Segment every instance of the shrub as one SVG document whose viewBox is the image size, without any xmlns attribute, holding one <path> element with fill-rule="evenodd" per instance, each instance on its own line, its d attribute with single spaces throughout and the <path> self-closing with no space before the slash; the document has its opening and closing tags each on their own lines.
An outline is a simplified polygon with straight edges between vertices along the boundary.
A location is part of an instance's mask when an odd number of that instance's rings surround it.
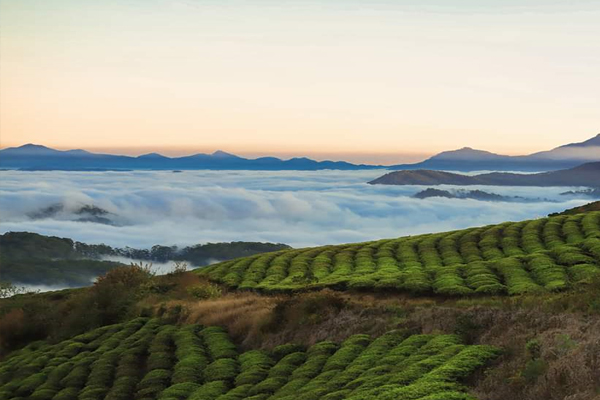
<svg viewBox="0 0 600 400">
<path fill-rule="evenodd" d="M 527 382 L 532 383 L 536 381 L 539 377 L 544 375 L 548 369 L 548 365 L 546 361 L 542 359 L 534 359 L 527 361 L 526 365 L 521 373 L 521 375 Z"/>
<path fill-rule="evenodd" d="M 216 327 L 210 327 L 202 330 L 200 334 L 206 345 L 211 358 L 214 360 L 222 358 L 233 358 L 237 357 L 237 348 L 231 341 L 228 335 L 222 328 Z"/>
<path fill-rule="evenodd" d="M 204 284 L 192 286 L 187 289 L 188 294 L 196 298 L 204 300 L 206 299 L 217 298 L 222 295 L 222 290 L 219 286 L 209 283 Z"/>
<path fill-rule="evenodd" d="M 209 364 L 208 360 L 204 355 L 198 354 L 190 354 L 190 355 L 182 359 L 174 365 L 172 380 L 173 383 L 193 382 L 200 382 L 204 375 L 204 369 Z"/>
<path fill-rule="evenodd" d="M 191 382 L 187 382 L 183 383 L 178 383 L 171 386 L 166 389 L 162 392 L 158 398 L 159 400 L 174 399 L 183 400 L 187 399 L 190 395 L 201 387 L 199 384 Z"/>
<path fill-rule="evenodd" d="M 206 382 L 221 381 L 233 381 L 238 373 L 238 364 L 236 360 L 227 358 L 222 358 L 216 360 L 212 363 L 207 366 L 204 371 L 204 379 Z"/>
<path fill-rule="evenodd" d="M 290 354 L 303 351 L 304 350 L 304 346 L 297 344 L 286 344 L 277 346 L 271 350 L 271 357 L 276 361 L 278 361 Z"/>
<path fill-rule="evenodd" d="M 234 388 L 228 391 L 227 393 L 217 397 L 217 400 L 245 400 L 247 397 L 249 391 L 253 385 L 247 384 L 246 385 L 242 385 Z"/>
<path fill-rule="evenodd" d="M 212 381 L 204 384 L 194 391 L 188 399 L 191 400 L 213 400 L 226 393 L 229 387 L 226 382 L 220 381 Z"/>
<path fill-rule="evenodd" d="M 240 366 L 240 373 L 235 380 L 235 385 L 239 386 L 247 384 L 256 384 L 266 378 L 270 369 L 274 363 L 268 355 L 261 351 L 253 350 L 242 354 L 239 358 Z"/>
</svg>

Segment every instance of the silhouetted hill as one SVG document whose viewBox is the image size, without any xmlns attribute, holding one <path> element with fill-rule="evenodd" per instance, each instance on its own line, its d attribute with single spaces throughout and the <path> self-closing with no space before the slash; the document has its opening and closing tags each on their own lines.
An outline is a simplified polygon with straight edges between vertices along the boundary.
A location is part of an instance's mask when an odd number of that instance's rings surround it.
<svg viewBox="0 0 600 400">
<path fill-rule="evenodd" d="M 577 186 L 600 187 L 600 162 L 588 163 L 571 169 L 532 174 L 500 173 L 488 173 L 471 176 L 454 173 L 427 170 L 407 171 L 399 171 L 391 172 L 368 183 L 371 184 L 404 185 L 461 185 L 524 186 Z"/>
<path fill-rule="evenodd" d="M 395 165 L 389 169 L 402 170 L 419 170 L 423 169 L 432 170 L 461 171 L 465 172 L 470 171 L 528 171 L 533 172 L 571 168 L 589 162 L 600 161 L 600 134 L 584 142 L 564 145 L 551 150 L 523 156 L 510 156 L 497 154 L 467 147 L 457 150 L 442 152 L 420 163 Z"/>
</svg>

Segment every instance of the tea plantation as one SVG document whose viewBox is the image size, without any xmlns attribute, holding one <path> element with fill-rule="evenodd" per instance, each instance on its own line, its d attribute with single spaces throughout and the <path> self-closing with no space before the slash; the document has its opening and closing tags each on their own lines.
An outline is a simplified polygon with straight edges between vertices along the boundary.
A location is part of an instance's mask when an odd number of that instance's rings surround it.
<svg viewBox="0 0 600 400">
<path fill-rule="evenodd" d="M 248 289 L 272 292 L 329 287 L 377 290 L 391 290 L 461 296 L 473 294 L 518 294 L 564 290 L 600 272 L 600 212 L 589 212 L 583 214 L 565 215 L 520 222 L 509 222 L 496 225 L 436 234 L 430 234 L 355 244 L 288 250 L 243 258 L 217 264 L 196 271 L 200 274 L 205 274 L 212 280 L 237 289 Z"/>
<path fill-rule="evenodd" d="M 342 343 L 322 342 L 307 349 L 291 344 L 277 347 L 270 351 L 251 350 L 240 354 L 224 330 L 214 327 L 162 325 L 157 319 L 138 318 L 127 323 L 108 326 L 91 331 L 55 345 L 37 342 L 15 353 L 0 364 L 0 398 L 16 400 L 127 400 L 136 399 L 189 400 L 278 399 L 282 400 L 335 399 L 403 399 L 438 400 L 471 399 L 460 382 L 498 355 L 498 350 L 488 346 L 466 346 L 454 335 L 406 335 L 393 331 L 373 340 L 368 335 L 353 335 Z"/>
</svg>

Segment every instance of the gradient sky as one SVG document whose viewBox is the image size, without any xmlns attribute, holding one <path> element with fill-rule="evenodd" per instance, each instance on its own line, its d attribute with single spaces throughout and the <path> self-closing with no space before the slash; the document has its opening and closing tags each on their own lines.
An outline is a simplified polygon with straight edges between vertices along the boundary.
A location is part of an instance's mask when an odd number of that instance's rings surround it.
<svg viewBox="0 0 600 400">
<path fill-rule="evenodd" d="M 348 0 L 0 0 L 0 147 L 34 142 L 60 148 L 79 148 L 135 154 L 158 150 L 169 155 L 221 149 L 245 155 L 280 154 L 388 162 L 405 160 L 447 149 L 469 146 L 509 154 L 527 153 L 585 139 L 600 133 L 600 1 L 512 0 L 406 0 L 384 1 Z"/>
</svg>

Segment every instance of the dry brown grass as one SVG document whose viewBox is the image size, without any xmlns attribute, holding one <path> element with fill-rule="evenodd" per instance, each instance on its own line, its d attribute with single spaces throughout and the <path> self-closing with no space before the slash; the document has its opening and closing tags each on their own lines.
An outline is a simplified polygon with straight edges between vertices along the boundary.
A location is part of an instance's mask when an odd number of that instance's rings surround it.
<svg viewBox="0 0 600 400">
<path fill-rule="evenodd" d="M 328 290 L 318 292 L 293 295 L 265 296 L 253 293 L 241 293 L 231 292 L 219 298 L 199 301 L 190 299 L 169 301 L 159 306 L 164 309 L 181 308 L 181 313 L 177 322 L 185 324 L 215 325 L 225 327 L 242 348 L 271 348 L 278 345 L 292 342 L 309 346 L 317 342 L 325 340 L 341 341 L 353 334 L 360 333 L 379 335 L 385 332 L 389 326 L 388 317 L 382 309 L 375 312 L 373 308 L 367 308 L 350 301 L 350 296 Z"/>
<path fill-rule="evenodd" d="M 266 296 L 250 293 L 229 293 L 218 299 L 199 301 L 172 301 L 168 307 L 183 306 L 180 322 L 226 327 L 242 348 L 269 348 L 289 342 L 310 345 L 323 340 L 341 341 L 353 334 L 364 333 L 377 336 L 391 329 L 404 329 L 411 333 L 455 333 L 463 335 L 467 342 L 500 346 L 505 352 L 490 368 L 475 377 L 471 383 L 473 395 L 482 400 L 598 400 L 600 391 L 600 315 L 548 310 L 542 301 L 516 300 L 491 298 L 465 301 L 453 299 L 446 300 L 377 294 L 342 293 L 325 290 L 320 292 L 274 296 Z M 545 368 L 532 377 L 525 369 L 532 356 L 526 350 L 527 343 L 534 339 L 539 342 L 541 358 Z"/>
<path fill-rule="evenodd" d="M 585 400 L 600 399 L 600 318 L 574 314 L 563 314 L 557 315 L 535 310 L 525 310 L 511 311 L 474 309 L 468 311 L 467 316 L 482 330 L 477 342 L 495 345 L 505 349 L 505 354 L 499 361 L 498 365 L 478 383 L 475 392 L 481 400 L 499 400 L 509 398 L 528 400 L 540 399 L 555 400 Z M 527 364 L 533 357 L 524 349 L 530 340 L 537 340 L 540 348 L 540 359 L 545 367 L 538 376 L 527 373 Z"/>
<path fill-rule="evenodd" d="M 226 327 L 231 335 L 241 343 L 243 344 L 248 341 L 248 338 L 259 336 L 265 321 L 267 321 L 278 301 L 278 298 L 257 295 L 255 294 L 245 293 L 243 294 L 229 294 L 221 298 L 193 303 L 186 306 L 187 310 L 186 323 L 196 323 L 204 325 L 213 325 Z"/>
<path fill-rule="evenodd" d="M 160 304 L 162 308 L 172 309 L 176 307 L 182 307 L 182 312 L 178 322 L 185 324 L 199 324 L 207 326 L 221 326 L 226 328 L 234 339 L 239 343 L 244 343 L 248 337 L 254 337 L 258 335 L 263 324 L 267 321 L 279 299 L 275 297 L 269 297 L 251 293 L 229 293 L 215 299 L 199 300 L 191 299 L 170 301 L 165 304 Z"/>
</svg>

